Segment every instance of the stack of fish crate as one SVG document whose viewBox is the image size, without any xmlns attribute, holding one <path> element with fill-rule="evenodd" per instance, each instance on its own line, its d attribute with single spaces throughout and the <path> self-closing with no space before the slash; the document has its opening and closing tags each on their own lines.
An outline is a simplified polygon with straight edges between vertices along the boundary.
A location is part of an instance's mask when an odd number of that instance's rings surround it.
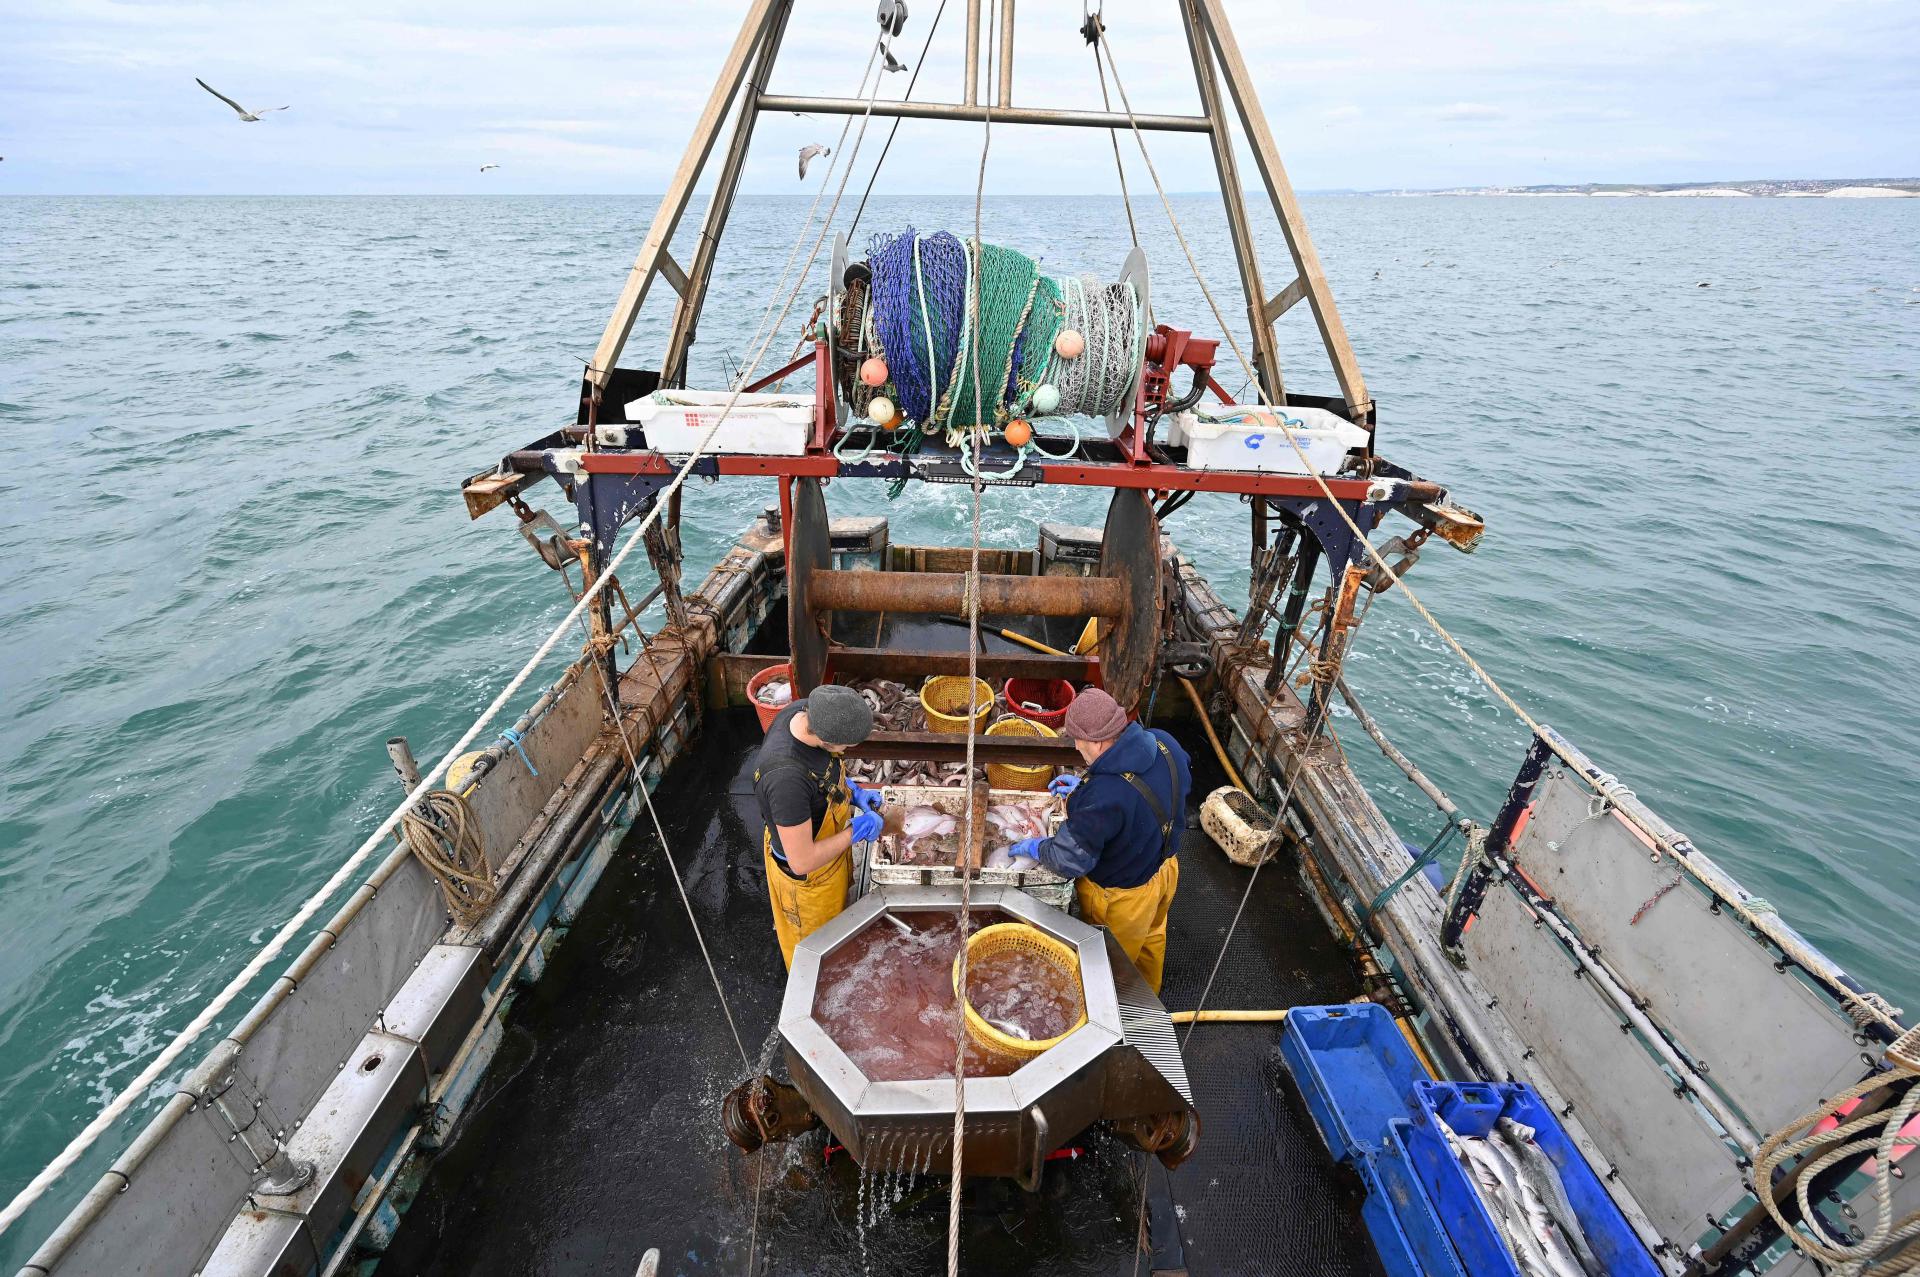
<svg viewBox="0 0 1920 1277">
<path fill-rule="evenodd" d="M 1621 1277 L 1660 1277 L 1660 1271 L 1592 1170 L 1533 1088 L 1522 1084 L 1442 1081 L 1429 1078 L 1385 1007 L 1364 1003 L 1289 1009 L 1280 1051 L 1331 1154 L 1357 1171 L 1368 1193 L 1361 1212 L 1388 1277 L 1516 1277 L 1535 1272 L 1580 1272 Z M 1527 1261 L 1515 1260 L 1516 1248 L 1528 1252 Z"/>
</svg>

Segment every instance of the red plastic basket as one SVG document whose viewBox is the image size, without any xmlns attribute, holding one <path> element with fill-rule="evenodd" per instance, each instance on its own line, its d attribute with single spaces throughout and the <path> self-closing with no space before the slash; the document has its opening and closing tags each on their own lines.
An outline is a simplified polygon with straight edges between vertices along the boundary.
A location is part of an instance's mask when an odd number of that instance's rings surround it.
<svg viewBox="0 0 1920 1277">
<path fill-rule="evenodd" d="M 758 689 L 774 679 L 791 679 L 790 665 L 783 663 L 769 666 L 752 676 L 746 687 L 746 694 L 758 716 L 763 732 L 769 730 L 775 718 L 785 707 L 770 707 L 762 704 L 757 698 Z"/>
<path fill-rule="evenodd" d="M 1074 686 L 1065 680 L 1050 680 L 1013 678 L 1006 681 L 1004 693 L 1009 710 L 1019 716 L 1057 730 L 1062 726 L 1067 711 L 1076 696 Z"/>
</svg>

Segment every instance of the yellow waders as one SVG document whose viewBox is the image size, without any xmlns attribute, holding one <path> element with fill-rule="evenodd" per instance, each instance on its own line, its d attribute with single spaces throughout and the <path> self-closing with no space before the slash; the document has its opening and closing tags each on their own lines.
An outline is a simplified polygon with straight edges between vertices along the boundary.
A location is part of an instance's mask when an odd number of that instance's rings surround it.
<svg viewBox="0 0 1920 1277">
<path fill-rule="evenodd" d="M 1103 888 L 1084 878 L 1077 880 L 1076 889 L 1082 920 L 1089 924 L 1106 926 L 1156 994 L 1160 991 L 1163 976 L 1169 910 L 1174 897 L 1179 875 L 1177 857 L 1168 857 L 1149 881 L 1135 888 Z"/>
<path fill-rule="evenodd" d="M 801 878 L 793 877 L 773 858 L 775 831 L 769 826 L 763 834 L 763 855 L 776 931 L 783 958 L 789 970 L 797 943 L 828 922 L 846 907 L 852 861 L 850 849 Z M 844 784 L 836 789 L 813 839 L 818 841 L 850 827 L 853 806 Z"/>
</svg>

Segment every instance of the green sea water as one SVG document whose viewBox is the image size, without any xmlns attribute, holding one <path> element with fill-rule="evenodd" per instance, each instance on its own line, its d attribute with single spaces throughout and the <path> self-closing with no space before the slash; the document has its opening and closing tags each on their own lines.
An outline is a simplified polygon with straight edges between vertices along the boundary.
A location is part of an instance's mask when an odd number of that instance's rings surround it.
<svg viewBox="0 0 1920 1277">
<path fill-rule="evenodd" d="M 381 745 L 399 733 L 436 758 L 564 612 L 568 599 L 501 516 L 468 523 L 458 480 L 571 418 L 576 383 L 652 212 L 649 200 L 606 198 L 127 199 L 0 200 L 0 697 L 0 1198 L 9 1197 L 166 1041 L 382 817 L 396 795 Z M 1411 579 L 1436 612 L 1534 714 L 1569 735 L 1836 959 L 1907 1007 L 1920 1007 L 1916 814 L 1920 640 L 1920 201 L 1323 198 L 1305 203 L 1381 417 L 1381 451 L 1448 486 L 1490 526 L 1471 558 L 1433 544 Z M 1399 742 L 1476 817 L 1491 816 L 1519 763 L 1525 734 L 1402 602 L 1386 597 L 1370 614 L 1349 666 L 1356 689 Z M 736 212 L 695 353 L 694 380 L 718 386 L 763 309 L 806 202 L 760 198 Z M 1050 270 L 1116 274 L 1127 236 L 1118 200 L 1006 199 L 988 201 L 986 237 L 1041 257 Z M 832 486 L 834 511 L 889 514 L 896 542 L 965 541 L 966 491 L 920 484 L 891 504 L 878 483 Z M 1168 528 L 1234 605 L 1246 597 L 1245 510 L 1229 497 L 1199 497 Z M 702 568 L 774 494 L 770 479 L 689 489 L 686 550 Z M 987 496 L 988 542 L 1031 547 L 1039 519 L 1099 522 L 1101 493 L 1040 489 Z M 1215 327 L 1158 215 L 1142 218 L 1158 317 L 1206 333 Z M 1422 801 L 1345 721 L 1348 751 L 1403 834 L 1423 838 L 1436 824 Z M 122 1130 L 0 1245 L 0 1266 L 17 1263 L 126 1138 Z M 1175 201 L 1219 295 L 1235 311 L 1235 274 L 1213 200 Z M 862 230 L 968 228 L 971 203 L 895 199 L 870 206 Z M 1281 324 L 1290 386 L 1332 392 L 1303 306 Z M 664 289 L 625 361 L 643 365 L 662 340 Z M 1290 278 L 1277 232 L 1263 236 L 1270 291 Z M 567 517 L 551 486 L 533 494 Z"/>
</svg>

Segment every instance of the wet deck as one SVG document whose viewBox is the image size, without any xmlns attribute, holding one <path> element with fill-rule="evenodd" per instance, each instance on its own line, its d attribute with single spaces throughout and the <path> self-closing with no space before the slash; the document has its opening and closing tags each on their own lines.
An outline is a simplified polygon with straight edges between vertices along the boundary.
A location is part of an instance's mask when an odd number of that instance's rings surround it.
<svg viewBox="0 0 1920 1277">
<path fill-rule="evenodd" d="M 421 1188 L 380 1270 L 382 1274 L 632 1273 L 647 1247 L 662 1250 L 662 1272 L 746 1272 L 751 1241 L 760 1273 L 927 1273 L 945 1269 L 946 1180 L 922 1181 L 861 1230 L 861 1172 L 843 1155 L 824 1160 L 824 1131 L 747 1158 L 724 1141 L 717 1118 L 719 1098 L 745 1075 L 655 838 L 631 837 L 539 982 L 513 1008 L 500 1054 L 469 1115 Z M 1186 1061 L 1203 1124 L 1199 1154 L 1171 1175 L 1152 1163 L 1147 1200 L 1152 1242 L 1137 1267 L 1199 1274 L 1378 1272 L 1359 1220 L 1356 1187 L 1331 1163 L 1287 1083 L 1277 1050 L 1278 1024 L 1202 1025 L 1190 1040 Z M 774 1023 L 784 979 L 768 912 L 750 784 L 751 756 L 760 734 L 750 711 L 711 712 L 691 754 L 669 772 L 655 799 L 749 1052 L 757 1051 Z M 1125 1273 L 1135 1271 L 1141 1157 L 1092 1132 L 1081 1160 L 1053 1162 L 1037 1195 L 1000 1180 L 968 1183 L 964 1199 L 962 1266 L 969 1272 Z M 1358 992 L 1349 964 L 1283 865 L 1263 871 L 1208 1005 L 1249 1009 L 1345 1000 Z M 1247 879 L 1194 827 L 1183 842 L 1182 879 L 1172 916 L 1165 998 L 1170 1009 L 1194 1005 Z M 1203 742 L 1193 742 L 1199 794 L 1220 783 Z"/>
</svg>

